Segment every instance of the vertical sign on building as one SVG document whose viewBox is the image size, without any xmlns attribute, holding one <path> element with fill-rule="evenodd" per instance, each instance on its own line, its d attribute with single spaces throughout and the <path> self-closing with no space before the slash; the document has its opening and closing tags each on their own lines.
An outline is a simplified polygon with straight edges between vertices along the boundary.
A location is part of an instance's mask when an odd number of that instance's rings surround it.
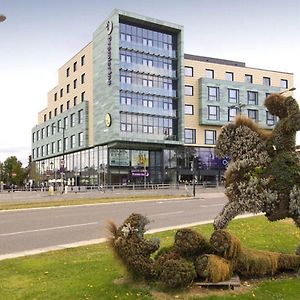
<svg viewBox="0 0 300 300">
<path fill-rule="evenodd" d="M 113 22 L 109 20 L 108 22 L 107 20 L 106 28 L 108 36 L 107 45 L 107 81 L 108 85 L 111 85 L 112 81 L 112 38 L 111 34 L 113 30 Z"/>
</svg>

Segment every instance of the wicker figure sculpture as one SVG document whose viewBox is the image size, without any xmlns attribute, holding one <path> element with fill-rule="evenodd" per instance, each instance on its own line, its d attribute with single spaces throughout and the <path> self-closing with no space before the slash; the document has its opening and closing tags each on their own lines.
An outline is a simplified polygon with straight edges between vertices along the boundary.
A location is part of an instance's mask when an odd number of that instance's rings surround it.
<svg viewBox="0 0 300 300">
<path fill-rule="evenodd" d="M 278 94 L 271 94 L 265 101 L 265 105 L 270 113 L 280 118 L 272 132 L 268 132 L 260 128 L 249 118 L 242 116 L 238 116 L 235 122 L 223 126 L 216 147 L 216 153 L 219 157 L 230 156 L 231 160 L 225 174 L 225 193 L 229 200 L 221 212 L 214 220 L 215 229 L 224 229 L 232 219 L 239 214 L 246 212 L 256 213 L 263 212 L 270 221 L 280 220 L 289 217 L 293 219 L 298 227 L 300 227 L 300 162 L 295 151 L 295 136 L 300 127 L 300 114 L 299 107 L 295 99 Z M 300 255 L 300 245 L 296 253 Z"/>
</svg>

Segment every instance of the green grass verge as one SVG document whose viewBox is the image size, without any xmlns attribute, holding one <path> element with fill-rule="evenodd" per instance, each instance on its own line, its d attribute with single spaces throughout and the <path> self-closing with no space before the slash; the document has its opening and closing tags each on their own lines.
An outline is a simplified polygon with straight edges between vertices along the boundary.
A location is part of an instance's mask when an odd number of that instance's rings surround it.
<svg viewBox="0 0 300 300">
<path fill-rule="evenodd" d="M 129 280 L 124 270 L 113 256 L 106 243 L 95 245 L 50 252 L 34 256 L 0 261 L 0 299 L 6 299 L 10 300 L 19 299 L 29 300 L 34 299 L 60 299 L 69 300 L 86 299 L 169 299 L 240 299 L 244 300 L 249 299 L 278 300 L 300 299 L 300 276 L 287 275 L 280 278 L 249 281 L 250 287 L 243 287 L 238 291 L 220 291 L 201 289 L 192 289 L 188 291 L 174 291 L 166 293 L 153 284 L 137 283 Z M 289 220 L 270 223 L 263 217 L 256 217 L 252 218 L 236 220 L 231 223 L 228 229 L 240 238 L 243 246 L 266 250 L 293 253 L 299 240 L 299 232 L 294 224 Z M 160 237 L 163 246 L 172 244 L 175 230 L 153 235 Z M 212 225 L 203 225 L 195 228 L 209 238 L 212 231 Z"/>
<path fill-rule="evenodd" d="M 0 210 L 20 209 L 31 208 L 53 207 L 60 206 L 70 206 L 75 205 L 94 204 L 104 203 L 123 202 L 131 201 L 146 200 L 156 200 L 165 199 L 188 198 L 183 195 L 171 195 L 165 194 L 167 195 L 138 195 L 123 197 L 118 197 L 96 198 L 60 199 L 58 200 L 35 200 L 26 202 L 12 203 L 0 203 Z"/>
</svg>

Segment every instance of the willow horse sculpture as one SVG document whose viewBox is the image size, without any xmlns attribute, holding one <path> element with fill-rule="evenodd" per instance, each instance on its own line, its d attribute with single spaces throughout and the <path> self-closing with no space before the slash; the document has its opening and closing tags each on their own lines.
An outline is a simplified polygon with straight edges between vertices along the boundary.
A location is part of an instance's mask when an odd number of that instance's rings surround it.
<svg viewBox="0 0 300 300">
<path fill-rule="evenodd" d="M 280 220 L 289 217 L 293 219 L 296 225 L 300 228 L 300 162 L 295 150 L 295 136 L 300 127 L 300 114 L 299 107 L 295 99 L 278 94 L 271 94 L 265 101 L 265 105 L 270 113 L 279 118 L 275 128 L 271 131 L 261 129 L 253 121 L 246 117 L 238 116 L 235 122 L 223 126 L 216 145 L 216 153 L 219 157 L 230 156 L 231 160 L 225 174 L 225 193 L 229 200 L 221 212 L 214 220 L 215 229 L 224 229 L 232 219 L 239 214 L 246 212 L 256 213 L 263 212 L 270 221 Z M 296 253 L 300 256 L 300 245 Z"/>
</svg>

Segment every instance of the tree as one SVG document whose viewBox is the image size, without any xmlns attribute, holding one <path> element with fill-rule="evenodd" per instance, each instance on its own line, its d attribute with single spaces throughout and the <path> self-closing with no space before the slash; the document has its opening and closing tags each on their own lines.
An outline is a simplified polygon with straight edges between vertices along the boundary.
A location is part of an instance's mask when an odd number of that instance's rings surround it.
<svg viewBox="0 0 300 300">
<path fill-rule="evenodd" d="M 26 172 L 25 171 L 22 167 L 22 163 L 16 159 L 18 158 L 14 156 L 11 156 L 6 159 L 3 163 L 2 170 L 1 170 L 3 181 L 8 185 L 14 184 L 15 185 L 22 185 L 26 176 Z"/>
</svg>

